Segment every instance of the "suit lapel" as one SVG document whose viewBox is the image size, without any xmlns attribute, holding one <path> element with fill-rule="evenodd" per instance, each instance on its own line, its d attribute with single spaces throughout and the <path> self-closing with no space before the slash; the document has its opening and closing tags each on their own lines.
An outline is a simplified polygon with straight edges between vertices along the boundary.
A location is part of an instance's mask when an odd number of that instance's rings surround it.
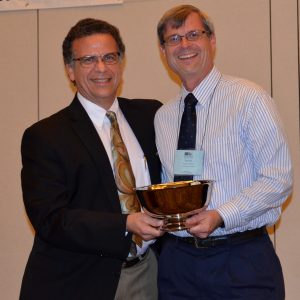
<svg viewBox="0 0 300 300">
<path fill-rule="evenodd" d="M 104 184 L 103 185 L 104 191 L 111 202 L 115 210 L 120 210 L 120 205 L 118 199 L 118 195 L 113 173 L 108 156 L 101 140 L 93 124 L 88 115 L 80 103 L 76 96 L 69 107 L 69 109 L 72 126 L 75 132 L 80 138 L 85 147 L 86 147 L 87 151 L 92 158 L 99 173 L 99 177 L 103 180 Z"/>
<path fill-rule="evenodd" d="M 148 151 L 148 150 L 145 143 L 145 135 L 143 123 L 143 119 L 140 116 L 139 112 L 134 110 L 134 108 L 130 106 L 130 102 L 131 101 L 118 98 L 119 106 L 127 121 L 134 133 L 145 155 L 147 155 Z"/>
</svg>

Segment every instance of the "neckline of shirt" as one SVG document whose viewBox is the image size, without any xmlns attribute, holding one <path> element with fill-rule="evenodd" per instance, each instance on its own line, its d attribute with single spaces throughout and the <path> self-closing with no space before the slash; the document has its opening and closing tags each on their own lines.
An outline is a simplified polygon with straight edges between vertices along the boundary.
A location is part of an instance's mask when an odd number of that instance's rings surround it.
<svg viewBox="0 0 300 300">
<path fill-rule="evenodd" d="M 212 93 L 214 92 L 215 88 L 219 81 L 221 76 L 221 72 L 218 70 L 216 66 L 214 66 L 210 72 L 199 84 L 192 92 L 187 91 L 183 85 L 182 87 L 180 97 L 180 99 L 185 99 L 185 98 L 189 93 L 193 93 L 200 105 L 205 105 L 211 98 Z"/>
<path fill-rule="evenodd" d="M 80 102 L 88 114 L 90 118 L 95 125 L 100 128 L 102 128 L 104 124 L 109 123 L 110 125 L 110 122 L 106 115 L 107 110 L 94 103 L 87 99 L 78 92 L 77 93 L 77 97 Z M 118 119 L 119 111 L 119 105 L 118 100 L 116 97 L 112 105 L 109 109 L 109 111 L 112 111 L 116 113 Z"/>
</svg>

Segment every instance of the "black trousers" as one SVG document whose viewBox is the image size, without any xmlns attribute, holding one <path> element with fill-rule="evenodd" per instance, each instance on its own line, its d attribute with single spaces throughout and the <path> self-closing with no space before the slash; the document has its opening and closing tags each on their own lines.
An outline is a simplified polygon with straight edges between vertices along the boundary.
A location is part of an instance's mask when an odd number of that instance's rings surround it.
<svg viewBox="0 0 300 300">
<path fill-rule="evenodd" d="M 158 275 L 159 300 L 199 300 L 203 299 L 208 300 L 232 300 L 236 299 L 247 300 L 282 300 L 285 298 L 284 283 L 281 266 L 269 236 L 265 235 L 249 239 L 249 240 L 207 248 L 197 248 L 191 245 L 169 238 L 165 238 L 159 258 Z"/>
</svg>

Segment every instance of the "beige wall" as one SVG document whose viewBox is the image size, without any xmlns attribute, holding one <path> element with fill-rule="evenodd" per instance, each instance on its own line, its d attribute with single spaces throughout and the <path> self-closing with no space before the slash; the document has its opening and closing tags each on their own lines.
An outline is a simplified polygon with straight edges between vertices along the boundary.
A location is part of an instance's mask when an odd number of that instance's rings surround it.
<svg viewBox="0 0 300 300">
<path fill-rule="evenodd" d="M 18 299 L 20 284 L 26 262 L 32 243 L 33 234 L 24 211 L 20 186 L 20 142 L 22 133 L 27 126 L 41 118 L 48 116 L 69 103 L 73 96 L 73 92 L 65 75 L 61 55 L 61 43 L 69 28 L 80 19 L 86 17 L 101 18 L 119 26 L 127 48 L 127 60 L 122 95 L 129 97 L 157 98 L 164 102 L 176 95 L 178 88 L 161 62 L 157 44 L 155 28 L 158 20 L 164 11 L 173 6 L 188 1 L 163 0 L 124 0 L 123 5 L 111 5 L 88 8 L 71 8 L 34 11 L 0 12 L 0 88 L 2 101 L 0 115 L 0 132 L 1 136 L 0 159 L 0 238 L 1 242 L 0 259 L 0 289 L 1 299 L 10 300 Z M 286 127 L 293 157 L 296 180 L 300 174 L 299 137 L 299 106 L 298 71 L 297 0 L 253 0 L 249 1 L 233 0 L 200 0 L 188 2 L 207 11 L 212 17 L 216 27 L 217 37 L 217 51 L 216 64 L 225 73 L 247 78 L 257 82 L 273 95 L 277 103 Z M 297 300 L 300 280 L 300 246 L 297 215 L 300 207 L 298 199 L 300 192 L 296 181 L 293 195 L 285 207 L 282 219 L 278 224 L 276 232 L 271 235 L 282 263 L 286 282 L 287 300 Z"/>
</svg>

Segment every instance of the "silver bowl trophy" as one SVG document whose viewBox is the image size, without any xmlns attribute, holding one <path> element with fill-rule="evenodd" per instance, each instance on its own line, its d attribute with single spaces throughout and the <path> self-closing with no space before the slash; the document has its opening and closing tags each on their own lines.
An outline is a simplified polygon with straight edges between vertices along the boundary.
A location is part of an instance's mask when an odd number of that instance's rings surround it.
<svg viewBox="0 0 300 300">
<path fill-rule="evenodd" d="M 136 191 L 140 202 L 145 212 L 153 217 L 165 220 L 164 221 L 164 225 L 162 229 L 166 231 L 176 231 L 186 229 L 185 220 L 189 217 L 195 214 L 195 210 L 207 207 L 210 201 L 213 182 L 212 180 L 196 180 L 194 181 L 187 181 L 171 182 L 163 184 L 159 184 L 136 188 Z"/>
</svg>

